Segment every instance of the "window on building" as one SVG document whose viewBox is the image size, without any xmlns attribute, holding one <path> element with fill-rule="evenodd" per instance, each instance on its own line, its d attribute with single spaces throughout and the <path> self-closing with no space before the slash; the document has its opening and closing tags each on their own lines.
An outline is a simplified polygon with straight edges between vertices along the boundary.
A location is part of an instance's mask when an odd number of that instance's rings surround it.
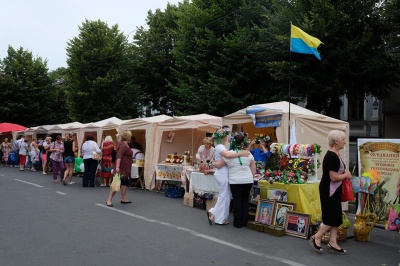
<svg viewBox="0 0 400 266">
<path fill-rule="evenodd" d="M 348 102 L 348 107 L 349 105 L 348 112 L 348 116 L 349 120 L 364 120 L 364 97 L 349 97 Z"/>
</svg>

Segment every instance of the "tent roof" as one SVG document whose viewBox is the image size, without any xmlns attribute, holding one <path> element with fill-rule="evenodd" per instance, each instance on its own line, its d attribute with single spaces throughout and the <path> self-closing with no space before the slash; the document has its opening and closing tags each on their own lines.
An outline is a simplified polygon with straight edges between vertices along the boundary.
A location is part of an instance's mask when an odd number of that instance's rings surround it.
<svg viewBox="0 0 400 266">
<path fill-rule="evenodd" d="M 50 130 L 56 126 L 57 125 L 41 125 L 43 126 L 39 126 L 34 129 L 34 132 L 37 133 L 48 133 L 49 131 Z"/>
<path fill-rule="evenodd" d="M 118 128 L 118 126 L 124 121 L 120 119 L 115 117 L 111 117 L 111 118 L 106 119 L 95 122 L 87 123 L 88 124 L 83 124 L 81 128 L 84 130 L 90 130 L 103 129 L 107 129 Z"/>
<path fill-rule="evenodd" d="M 220 117 L 210 115 L 206 114 L 197 114 L 199 115 L 181 116 L 173 117 L 160 123 L 159 126 L 161 130 L 165 131 L 169 130 L 182 129 L 199 129 L 211 132 L 218 128 L 222 126 L 222 118 Z"/>
<path fill-rule="evenodd" d="M 280 101 L 282 102 L 277 102 L 261 104 L 252 105 L 253 107 L 256 106 L 266 108 L 266 110 L 256 113 L 256 116 L 264 116 L 276 114 L 285 114 L 285 115 L 289 114 L 289 103 L 286 101 Z M 343 121 L 326 116 L 307 109 L 291 103 L 290 106 L 290 116 L 309 118 L 334 121 L 337 122 L 343 122 Z M 250 116 L 246 112 L 247 107 L 231 114 L 224 116 L 223 119 L 224 123 L 232 124 L 236 124 L 249 122 Z"/>
<path fill-rule="evenodd" d="M 120 125 L 120 129 L 123 130 L 133 130 L 142 129 L 148 125 L 149 124 L 155 123 L 159 123 L 171 118 L 171 116 L 163 115 L 159 115 L 157 116 L 142 118 L 138 118 L 121 121 L 123 122 Z"/>
<path fill-rule="evenodd" d="M 79 122 L 73 122 L 69 123 L 61 124 L 56 125 L 48 131 L 50 132 L 48 133 L 60 133 L 70 128 L 79 128 L 83 126 L 83 124 Z"/>
</svg>

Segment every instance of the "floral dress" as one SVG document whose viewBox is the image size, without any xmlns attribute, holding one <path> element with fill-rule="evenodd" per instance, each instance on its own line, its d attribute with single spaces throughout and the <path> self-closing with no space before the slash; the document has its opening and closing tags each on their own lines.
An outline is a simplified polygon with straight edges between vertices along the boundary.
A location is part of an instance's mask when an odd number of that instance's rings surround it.
<svg viewBox="0 0 400 266">
<path fill-rule="evenodd" d="M 103 148 L 102 146 L 103 152 L 102 150 L 101 170 L 101 177 L 104 178 L 108 178 L 112 177 L 112 171 L 114 167 L 112 161 L 112 152 L 115 148 L 114 143 L 111 141 L 107 141 L 103 143 Z"/>
<path fill-rule="evenodd" d="M 3 158 L 3 160 L 6 164 L 8 161 L 9 153 L 11 152 L 12 148 L 11 143 L 7 142 L 8 143 L 4 142 L 2 144 Z"/>
</svg>

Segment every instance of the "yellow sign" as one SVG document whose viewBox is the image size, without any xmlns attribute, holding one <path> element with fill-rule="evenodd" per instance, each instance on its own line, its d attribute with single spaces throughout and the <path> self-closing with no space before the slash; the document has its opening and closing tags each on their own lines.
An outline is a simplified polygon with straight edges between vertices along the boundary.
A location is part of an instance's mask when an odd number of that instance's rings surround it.
<svg viewBox="0 0 400 266">
<path fill-rule="evenodd" d="M 400 140 L 396 139 L 387 140 L 379 139 L 358 139 L 359 173 L 360 176 L 372 169 L 378 170 L 381 178 L 375 191 L 374 196 L 370 198 L 371 211 L 377 215 L 379 221 L 383 222 L 387 220 L 387 213 L 390 203 L 393 202 L 396 197 L 397 186 L 400 174 Z"/>
</svg>

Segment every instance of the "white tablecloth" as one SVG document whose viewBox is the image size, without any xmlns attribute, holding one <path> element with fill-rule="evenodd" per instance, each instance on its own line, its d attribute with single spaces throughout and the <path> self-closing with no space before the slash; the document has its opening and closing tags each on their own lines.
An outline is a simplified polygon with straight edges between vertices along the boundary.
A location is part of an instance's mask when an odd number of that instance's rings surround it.
<svg viewBox="0 0 400 266">
<path fill-rule="evenodd" d="M 206 175 L 200 172 L 190 172 L 187 176 L 190 182 L 189 191 L 190 192 L 194 192 L 198 194 L 211 193 L 215 195 L 219 194 L 218 193 L 218 185 L 214 175 L 210 175 L 210 174 Z"/>
</svg>

